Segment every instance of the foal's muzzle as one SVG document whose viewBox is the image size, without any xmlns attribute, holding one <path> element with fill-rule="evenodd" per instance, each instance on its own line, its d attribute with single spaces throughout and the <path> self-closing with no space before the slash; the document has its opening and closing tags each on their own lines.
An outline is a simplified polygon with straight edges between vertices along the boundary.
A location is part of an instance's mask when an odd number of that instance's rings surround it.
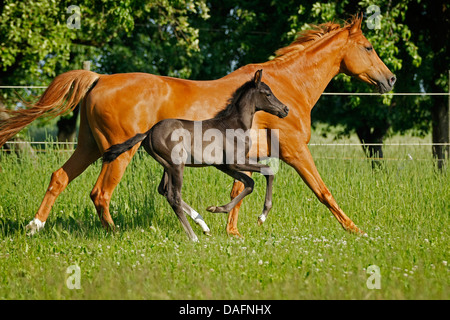
<svg viewBox="0 0 450 320">
<path fill-rule="evenodd" d="M 282 112 L 279 112 L 278 115 L 279 118 L 284 118 L 288 115 L 289 111 L 289 108 L 286 106 L 285 105 L 282 109 Z"/>
</svg>

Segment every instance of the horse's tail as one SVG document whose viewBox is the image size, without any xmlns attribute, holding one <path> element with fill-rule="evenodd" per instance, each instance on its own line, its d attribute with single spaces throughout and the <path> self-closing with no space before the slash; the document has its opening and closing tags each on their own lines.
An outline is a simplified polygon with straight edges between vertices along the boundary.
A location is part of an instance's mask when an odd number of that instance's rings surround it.
<svg viewBox="0 0 450 320">
<path fill-rule="evenodd" d="M 103 158 L 103 162 L 104 162 L 108 163 L 113 161 L 120 155 L 125 152 L 129 150 L 138 143 L 145 139 L 150 133 L 150 130 L 145 133 L 140 133 L 120 144 L 116 144 L 107 149 L 102 158 Z"/>
<path fill-rule="evenodd" d="M 56 77 L 41 96 L 37 102 L 26 109 L 10 110 L 1 110 L 11 116 L 5 120 L 0 122 L 0 148 L 13 136 L 33 121 L 42 116 L 55 117 L 73 110 L 84 97 L 88 91 L 98 79 L 100 75 L 91 71 L 83 70 L 73 70 L 64 73 Z"/>
</svg>

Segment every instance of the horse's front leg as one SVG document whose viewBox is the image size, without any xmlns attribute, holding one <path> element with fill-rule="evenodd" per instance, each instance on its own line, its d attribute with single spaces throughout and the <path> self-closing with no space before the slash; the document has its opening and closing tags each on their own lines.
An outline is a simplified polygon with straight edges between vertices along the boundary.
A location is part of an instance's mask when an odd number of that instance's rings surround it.
<svg viewBox="0 0 450 320">
<path fill-rule="evenodd" d="M 243 199 L 236 204 L 234 208 L 231 209 L 228 215 L 228 217 L 226 229 L 227 234 L 230 235 L 238 237 L 242 237 L 239 232 L 238 229 L 237 225 L 239 213 L 240 206 L 242 205 Z M 232 200 L 236 198 L 244 189 L 244 184 L 238 180 L 236 179 L 235 179 L 230 195 L 230 196 Z M 248 175 L 251 177 L 252 172 L 243 172 L 243 173 Z"/>
<path fill-rule="evenodd" d="M 311 154 L 306 144 L 300 143 L 302 144 L 293 146 L 291 143 L 289 148 L 286 147 L 287 144 L 282 145 L 286 148 L 281 150 L 282 160 L 292 166 L 302 178 L 304 181 L 314 193 L 321 203 L 325 204 L 342 226 L 346 230 L 353 233 L 364 234 L 344 212 L 338 205 L 331 193 L 323 181 L 316 167 Z"/>
</svg>

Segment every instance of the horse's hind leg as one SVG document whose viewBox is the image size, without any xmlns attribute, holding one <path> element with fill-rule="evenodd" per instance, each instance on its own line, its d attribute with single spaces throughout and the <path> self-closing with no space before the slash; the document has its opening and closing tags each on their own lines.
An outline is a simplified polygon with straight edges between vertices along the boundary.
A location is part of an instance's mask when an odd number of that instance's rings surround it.
<svg viewBox="0 0 450 320">
<path fill-rule="evenodd" d="M 209 228 L 201 215 L 182 200 L 181 199 L 181 204 L 183 209 L 185 213 L 191 217 L 202 229 L 204 234 L 210 236 L 211 236 L 211 232 Z M 158 188 L 158 192 L 162 195 L 166 197 L 167 197 L 168 179 L 168 175 L 166 170 L 164 170 L 164 173 L 159 186 Z"/>
<path fill-rule="evenodd" d="M 30 235 L 31 235 L 43 228 L 48 217 L 51 209 L 56 199 L 72 180 L 82 173 L 90 164 L 100 157 L 100 154 L 96 145 L 82 144 L 77 147 L 75 151 L 66 163 L 59 169 L 52 174 L 50 183 L 42 202 L 34 218 L 26 227 Z"/>
<path fill-rule="evenodd" d="M 90 195 L 102 224 L 105 228 L 114 230 L 115 226 L 110 214 L 109 207 L 112 194 L 115 188 L 120 181 L 125 171 L 125 170 L 139 146 L 139 143 L 136 146 L 113 161 L 108 163 L 103 163 L 101 171 L 96 183 Z"/>
</svg>

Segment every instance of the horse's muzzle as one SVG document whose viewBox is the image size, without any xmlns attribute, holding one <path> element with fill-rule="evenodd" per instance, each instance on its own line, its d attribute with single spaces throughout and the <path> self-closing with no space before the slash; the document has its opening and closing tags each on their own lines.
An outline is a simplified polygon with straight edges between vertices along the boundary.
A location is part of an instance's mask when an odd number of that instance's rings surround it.
<svg viewBox="0 0 450 320">
<path fill-rule="evenodd" d="M 382 94 L 388 92 L 392 90 L 394 85 L 396 81 L 396 77 L 397 76 L 393 75 L 392 76 L 388 78 L 384 81 L 379 81 L 377 84 L 378 90 L 380 94 Z"/>
</svg>

